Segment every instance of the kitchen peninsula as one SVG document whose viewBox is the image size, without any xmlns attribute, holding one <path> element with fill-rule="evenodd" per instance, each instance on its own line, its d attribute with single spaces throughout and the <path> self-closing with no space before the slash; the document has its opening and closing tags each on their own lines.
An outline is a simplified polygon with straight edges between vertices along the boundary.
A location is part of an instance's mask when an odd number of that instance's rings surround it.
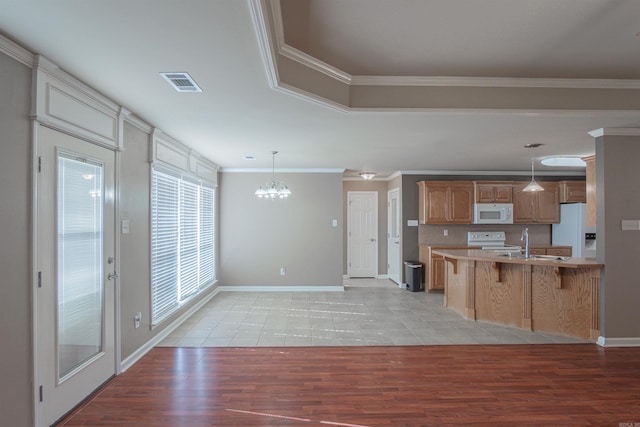
<svg viewBox="0 0 640 427">
<path fill-rule="evenodd" d="M 590 258 L 577 258 L 550 256 L 534 256 L 527 258 L 481 250 L 442 250 L 433 251 L 445 259 L 445 306 L 459 313 L 467 319 L 484 321 L 541 332 L 553 333 L 581 338 L 595 342 L 600 334 L 599 327 L 599 305 L 600 271 L 605 266 Z"/>
</svg>

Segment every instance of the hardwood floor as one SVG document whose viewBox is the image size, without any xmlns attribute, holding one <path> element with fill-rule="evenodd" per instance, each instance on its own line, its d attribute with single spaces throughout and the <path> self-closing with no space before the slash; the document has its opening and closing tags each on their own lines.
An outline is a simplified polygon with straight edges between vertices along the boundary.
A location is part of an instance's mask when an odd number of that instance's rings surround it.
<svg viewBox="0 0 640 427">
<path fill-rule="evenodd" d="M 105 385 L 91 400 L 59 424 L 65 426 L 187 426 L 191 427 L 210 426 L 439 426 L 443 425 L 538 426 L 625 426 L 640 422 L 640 348 L 602 348 L 592 344 L 564 345 L 421 346 L 363 347 L 201 348 L 155 348 L 126 372 Z"/>
</svg>

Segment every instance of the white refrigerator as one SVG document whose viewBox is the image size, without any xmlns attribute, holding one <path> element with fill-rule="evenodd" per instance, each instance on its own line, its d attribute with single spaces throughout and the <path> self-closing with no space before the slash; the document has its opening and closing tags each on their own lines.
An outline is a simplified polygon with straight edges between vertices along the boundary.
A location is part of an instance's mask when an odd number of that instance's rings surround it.
<svg viewBox="0 0 640 427">
<path fill-rule="evenodd" d="M 586 203 L 572 203 L 570 204 L 560 204 L 560 224 L 552 224 L 552 245 L 572 246 L 572 256 L 582 258 L 596 258 L 596 232 L 595 227 L 586 225 Z"/>
</svg>

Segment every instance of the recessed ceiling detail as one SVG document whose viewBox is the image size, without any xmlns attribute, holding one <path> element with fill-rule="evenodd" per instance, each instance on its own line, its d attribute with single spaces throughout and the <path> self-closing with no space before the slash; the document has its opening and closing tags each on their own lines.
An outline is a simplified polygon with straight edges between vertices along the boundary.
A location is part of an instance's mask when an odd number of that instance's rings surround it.
<svg viewBox="0 0 640 427">
<path fill-rule="evenodd" d="M 200 88 L 189 74 L 185 72 L 161 72 L 160 74 L 176 91 L 181 92 L 202 92 L 201 88 Z"/>
</svg>

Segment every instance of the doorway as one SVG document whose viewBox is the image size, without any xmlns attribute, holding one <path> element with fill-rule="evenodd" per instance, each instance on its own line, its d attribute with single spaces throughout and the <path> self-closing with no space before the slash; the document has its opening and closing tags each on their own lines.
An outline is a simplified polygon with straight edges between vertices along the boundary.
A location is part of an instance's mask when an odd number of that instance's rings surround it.
<svg viewBox="0 0 640 427">
<path fill-rule="evenodd" d="M 378 272 L 378 193 L 365 191 L 347 192 L 348 206 L 348 222 L 347 226 L 348 234 L 348 276 L 353 278 L 376 277 Z"/>
<path fill-rule="evenodd" d="M 38 425 L 51 425 L 115 374 L 115 283 L 117 278 L 114 259 L 115 238 L 114 209 L 115 187 L 115 152 L 43 126 L 38 126 L 38 150 L 39 170 L 37 174 L 36 246 L 38 286 L 34 294 L 34 308 L 37 320 L 35 326 L 35 345 L 36 413 Z"/>
</svg>

